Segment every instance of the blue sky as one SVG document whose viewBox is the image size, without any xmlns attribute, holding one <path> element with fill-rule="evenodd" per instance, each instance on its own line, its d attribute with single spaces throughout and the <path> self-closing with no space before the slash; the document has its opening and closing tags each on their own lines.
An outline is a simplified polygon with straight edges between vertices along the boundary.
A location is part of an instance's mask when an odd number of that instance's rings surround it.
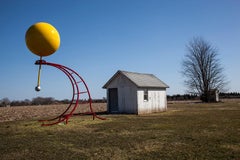
<svg viewBox="0 0 240 160">
<path fill-rule="evenodd" d="M 57 99 L 71 98 L 71 85 L 67 78 L 60 71 L 44 65 L 42 69 L 41 86 L 42 90 L 39 93 L 34 91 L 37 81 L 37 76 L 38 66 L 34 65 L 38 57 L 30 52 L 25 45 L 25 32 L 32 24 L 42 21 L 50 23 L 58 29 L 61 39 L 61 45 L 58 51 L 52 55 L 44 58 L 47 61 L 61 64 L 69 67 L 77 71 L 84 79 L 87 83 L 93 98 L 101 98 L 106 96 L 105 90 L 101 88 L 111 76 L 118 70 L 122 70 L 145 73 L 152 73 L 169 85 L 170 87 L 167 91 L 168 95 L 185 93 L 185 88 L 183 84 L 183 78 L 180 73 L 181 69 L 181 62 L 186 52 L 186 44 L 194 37 L 200 36 L 208 41 L 218 49 L 219 56 L 221 63 L 225 69 L 225 73 L 230 83 L 228 84 L 229 91 L 236 92 L 240 92 L 240 85 L 239 81 L 240 77 L 239 71 L 240 65 L 239 61 L 240 57 L 240 0 L 113 0 L 44 0 L 40 1 L 26 0 L 0 0 L 0 38 L 1 58 L 0 69 L 1 73 L 0 80 L 0 99 L 7 97 L 11 100 L 19 100 L 30 99 L 37 96 L 50 97 Z"/>
</svg>

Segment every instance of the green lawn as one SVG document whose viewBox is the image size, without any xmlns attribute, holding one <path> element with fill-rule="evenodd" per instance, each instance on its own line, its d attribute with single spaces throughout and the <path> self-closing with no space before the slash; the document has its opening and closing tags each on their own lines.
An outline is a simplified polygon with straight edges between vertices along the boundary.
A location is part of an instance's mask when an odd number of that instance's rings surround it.
<svg viewBox="0 0 240 160">
<path fill-rule="evenodd" d="M 4 122 L 0 123 L 0 160 L 17 159 L 35 159 L 39 160 L 56 159 L 62 159 L 66 160 L 75 159 L 136 159 L 197 159 L 221 159 L 225 160 L 230 159 L 240 159 L 240 102 L 230 102 L 228 103 L 196 104 L 170 104 L 167 112 L 141 116 L 133 115 L 103 115 L 108 120 L 92 120 L 92 116 L 76 116 L 70 119 L 68 125 L 58 125 L 47 127 L 41 127 L 39 122 L 32 120 L 24 121 Z"/>
</svg>

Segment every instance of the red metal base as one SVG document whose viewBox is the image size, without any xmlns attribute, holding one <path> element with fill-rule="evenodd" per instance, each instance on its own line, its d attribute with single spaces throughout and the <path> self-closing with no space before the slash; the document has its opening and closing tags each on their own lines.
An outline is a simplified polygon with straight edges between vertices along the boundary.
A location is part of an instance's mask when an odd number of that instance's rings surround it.
<svg viewBox="0 0 240 160">
<path fill-rule="evenodd" d="M 96 118 L 103 120 L 107 119 L 96 115 L 92 108 L 92 99 L 88 88 L 85 82 L 81 76 L 76 72 L 73 70 L 65 66 L 58 64 L 46 62 L 45 60 L 38 60 L 34 63 L 37 65 L 48 65 L 56 68 L 62 71 L 69 79 L 71 83 L 73 91 L 72 99 L 66 110 L 63 113 L 56 117 L 51 119 L 44 120 L 40 120 L 38 121 L 42 122 L 42 126 L 48 126 L 64 122 L 67 124 L 70 117 L 78 114 L 74 113 L 74 112 L 79 105 L 80 105 L 79 101 L 80 99 L 80 95 L 87 94 L 88 100 L 87 102 L 89 105 L 90 112 L 82 113 L 77 113 L 80 114 L 90 114 L 93 116 L 93 120 Z M 85 89 L 84 91 L 80 91 L 79 84 L 81 84 L 83 85 Z"/>
</svg>

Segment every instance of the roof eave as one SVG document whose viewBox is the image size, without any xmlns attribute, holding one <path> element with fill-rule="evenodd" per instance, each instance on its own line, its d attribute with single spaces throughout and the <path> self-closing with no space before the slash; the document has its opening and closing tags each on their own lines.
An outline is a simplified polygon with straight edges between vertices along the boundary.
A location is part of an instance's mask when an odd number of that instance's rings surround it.
<svg viewBox="0 0 240 160">
<path fill-rule="evenodd" d="M 171 88 L 168 86 L 136 86 L 139 88 L 164 88 L 162 89 Z"/>
<path fill-rule="evenodd" d="M 102 88 L 105 89 L 107 89 L 107 87 L 115 78 L 118 74 L 120 74 L 121 71 L 119 70 L 105 83 L 105 86 L 104 84 Z"/>
</svg>

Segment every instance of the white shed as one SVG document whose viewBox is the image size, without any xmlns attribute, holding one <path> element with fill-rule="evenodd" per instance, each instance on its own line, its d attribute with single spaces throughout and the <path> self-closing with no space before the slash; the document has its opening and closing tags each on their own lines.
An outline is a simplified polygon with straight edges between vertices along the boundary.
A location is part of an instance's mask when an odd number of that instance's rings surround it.
<svg viewBox="0 0 240 160">
<path fill-rule="evenodd" d="M 124 71 L 119 70 L 111 77 L 103 87 L 103 88 L 107 89 L 107 108 L 109 113 L 128 113 L 141 114 L 157 112 L 166 111 L 167 109 L 167 105 L 166 88 L 170 87 L 152 74 L 147 74 L 139 73 Z"/>
</svg>

